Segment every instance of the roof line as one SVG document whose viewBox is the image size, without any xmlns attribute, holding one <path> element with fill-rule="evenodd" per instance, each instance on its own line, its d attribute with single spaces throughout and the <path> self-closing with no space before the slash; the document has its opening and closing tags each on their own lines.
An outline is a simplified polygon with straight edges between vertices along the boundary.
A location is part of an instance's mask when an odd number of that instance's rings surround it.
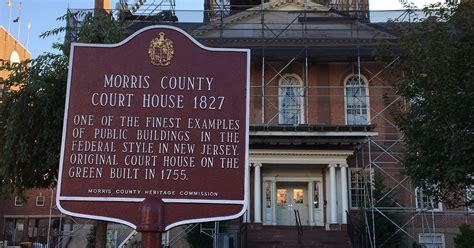
<svg viewBox="0 0 474 248">
<path fill-rule="evenodd" d="M 29 50 L 19 41 L 9 32 L 1 25 L 0 24 L 0 29 L 3 29 L 5 32 L 7 34 L 18 44 L 30 55 L 31 58 L 31 54 Z"/>
</svg>

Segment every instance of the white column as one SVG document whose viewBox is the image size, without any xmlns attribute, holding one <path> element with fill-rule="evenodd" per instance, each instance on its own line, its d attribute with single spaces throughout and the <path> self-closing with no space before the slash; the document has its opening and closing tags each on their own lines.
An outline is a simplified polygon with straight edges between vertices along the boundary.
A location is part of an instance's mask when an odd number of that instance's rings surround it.
<svg viewBox="0 0 474 248">
<path fill-rule="evenodd" d="M 314 185 L 313 181 L 309 181 L 311 182 L 308 182 L 308 190 L 309 208 L 309 224 L 310 226 L 314 226 Z"/>
<path fill-rule="evenodd" d="M 337 224 L 337 204 L 336 185 L 336 172 L 335 170 L 337 165 L 335 164 L 329 164 L 330 172 L 330 212 L 331 210 L 330 218 L 330 224 Z"/>
<path fill-rule="evenodd" d="M 276 208 L 277 204 L 276 203 L 276 181 L 274 178 L 272 181 L 272 193 L 271 191 L 272 197 L 271 195 L 272 201 L 272 225 L 276 225 L 277 224 L 276 215 Z"/>
<path fill-rule="evenodd" d="M 254 173 L 254 223 L 260 223 L 262 222 L 261 217 L 261 210 L 262 212 L 261 205 L 261 170 L 262 164 L 260 163 L 254 163 L 255 168 Z"/>
<path fill-rule="evenodd" d="M 245 176 L 245 193 L 247 197 L 245 200 L 247 205 L 246 207 L 246 211 L 243 217 L 243 222 L 250 223 L 250 164 L 248 164 L 246 169 L 247 169 Z"/>
<path fill-rule="evenodd" d="M 342 201 L 341 199 L 342 207 L 342 224 L 347 224 L 347 213 L 346 213 L 348 210 L 348 196 L 347 177 L 347 169 L 348 165 L 345 163 L 343 163 L 339 165 L 341 170 L 341 193 Z"/>
</svg>

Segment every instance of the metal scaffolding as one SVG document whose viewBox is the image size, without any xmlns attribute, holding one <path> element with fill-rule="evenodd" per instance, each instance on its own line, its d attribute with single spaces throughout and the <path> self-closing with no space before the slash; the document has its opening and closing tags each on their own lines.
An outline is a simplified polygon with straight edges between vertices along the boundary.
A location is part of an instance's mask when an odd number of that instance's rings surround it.
<svg viewBox="0 0 474 248">
<path fill-rule="evenodd" d="M 386 125 L 375 130 L 385 130 L 377 136 L 370 137 L 360 146 L 354 157 L 357 173 L 363 176 L 364 193 L 362 198 L 363 204 L 360 208 L 367 232 L 366 241 L 364 247 L 384 247 L 397 233 L 402 233 L 407 246 L 411 246 L 411 242 L 421 242 L 416 234 L 435 234 L 437 227 L 437 219 L 444 216 L 469 216 L 469 210 L 440 212 L 436 203 L 430 198 L 425 199 L 422 195 L 417 194 L 410 181 L 409 177 L 403 174 L 402 160 L 404 136 L 393 120 L 392 108 L 402 107 L 406 105 L 402 97 L 397 95 L 392 86 L 392 82 L 386 82 L 379 76 L 399 61 L 400 57 L 395 57 L 391 60 L 386 61 L 386 66 L 381 70 L 375 73 L 368 71 L 359 59 L 357 65 L 359 73 L 363 68 L 371 74 L 369 80 L 369 89 L 376 87 L 370 83 L 377 78 L 392 91 L 391 97 L 383 97 L 386 102 L 384 108 L 379 110 L 371 108 L 372 116 L 369 122 L 382 122 Z M 396 227 L 395 232 L 384 240 L 378 240 L 376 236 L 377 223 L 374 223 L 374 214 L 380 215 Z M 376 173 L 381 174 L 385 179 L 384 183 L 389 185 L 389 189 L 380 199 L 373 199 L 373 177 Z M 406 11 L 393 21 L 397 22 L 410 22 L 421 16 L 421 12 Z M 395 194 L 395 207 L 387 207 L 378 204 L 391 194 Z M 389 217 L 387 213 L 395 213 L 401 218 L 396 220 Z M 371 94 L 371 101 L 377 100 Z M 363 173 L 368 170 L 369 174 Z M 405 197 L 401 199 L 396 196 Z"/>
</svg>

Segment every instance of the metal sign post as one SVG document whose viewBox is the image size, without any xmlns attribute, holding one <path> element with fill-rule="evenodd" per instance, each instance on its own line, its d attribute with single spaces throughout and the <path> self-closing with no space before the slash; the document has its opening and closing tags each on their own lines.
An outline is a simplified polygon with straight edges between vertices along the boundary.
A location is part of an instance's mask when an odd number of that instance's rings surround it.
<svg viewBox="0 0 474 248">
<path fill-rule="evenodd" d="M 141 248 L 152 248 L 157 247 L 157 244 L 162 244 L 162 234 L 165 230 L 164 222 L 165 210 L 164 203 L 161 199 L 157 198 L 146 198 L 142 204 L 141 203 L 139 221 L 137 227 L 137 231 L 142 233 L 142 237 Z"/>
</svg>

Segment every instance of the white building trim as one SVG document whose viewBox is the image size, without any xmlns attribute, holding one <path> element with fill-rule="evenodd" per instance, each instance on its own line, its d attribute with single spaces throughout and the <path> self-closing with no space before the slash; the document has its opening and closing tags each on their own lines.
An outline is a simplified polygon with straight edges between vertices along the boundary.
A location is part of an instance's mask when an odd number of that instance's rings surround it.
<svg viewBox="0 0 474 248">
<path fill-rule="evenodd" d="M 317 210 L 326 214 L 326 226 L 328 229 L 328 224 L 347 224 L 346 213 L 349 209 L 348 194 L 347 158 L 354 153 L 352 150 L 290 150 L 268 149 L 254 149 L 250 151 L 250 162 L 259 165 L 271 164 L 276 165 L 288 165 L 289 167 L 296 164 L 315 165 L 315 168 L 326 168 L 326 172 L 320 176 L 310 175 L 294 175 L 267 173 L 263 170 L 263 176 L 259 166 L 255 167 L 254 180 L 254 222 L 266 225 L 277 225 L 276 200 L 276 182 L 303 182 L 308 183 L 307 190 L 308 198 L 308 225 L 320 225 L 324 223 L 320 222 L 316 223 L 315 213 L 314 207 L 311 203 L 314 196 L 314 182 L 320 182 L 321 187 L 324 183 L 324 176 L 326 183 L 326 190 L 320 189 L 320 194 L 326 194 L 326 197 L 319 199 L 321 204 L 322 199 L 327 199 L 328 203 L 325 210 L 323 205 Z M 266 203 L 267 192 L 265 190 L 265 182 L 271 181 L 271 210 L 266 206 L 262 209 L 262 192 L 265 193 L 264 197 Z M 261 219 L 263 213 L 264 220 Z"/>
<path fill-rule="evenodd" d="M 276 149 L 269 150 L 264 149 L 260 150 L 250 150 L 250 162 L 266 164 L 266 163 L 275 164 L 327 164 L 334 163 L 339 164 L 346 163 L 347 157 L 353 154 L 353 151 L 343 151 L 333 150 L 323 151 L 301 150 L 274 150 Z"/>
</svg>

